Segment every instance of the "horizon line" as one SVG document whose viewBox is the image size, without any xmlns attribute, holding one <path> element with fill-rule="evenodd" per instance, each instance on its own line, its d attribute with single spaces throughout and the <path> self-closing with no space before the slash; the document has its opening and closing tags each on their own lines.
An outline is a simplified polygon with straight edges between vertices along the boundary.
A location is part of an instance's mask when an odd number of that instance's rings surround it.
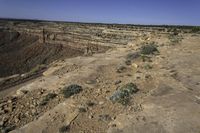
<svg viewBox="0 0 200 133">
<path fill-rule="evenodd" d="M 183 25 L 179 24 L 138 24 L 134 23 L 136 24 L 132 23 L 116 23 L 112 22 L 114 23 L 104 22 L 97 22 L 81 21 L 75 21 L 59 20 L 44 19 L 40 19 L 34 18 L 33 19 L 27 18 L 20 18 L 4 17 L 0 17 L 0 20 L 7 20 L 11 21 L 11 20 L 15 21 L 13 20 L 18 21 L 36 21 L 51 22 L 56 22 L 71 23 L 76 23 L 91 24 L 99 24 L 114 25 L 126 25 L 141 26 L 170 26 L 174 27 L 172 26 L 187 27 L 200 27 L 200 25 L 193 25 L 181 24 Z"/>
</svg>

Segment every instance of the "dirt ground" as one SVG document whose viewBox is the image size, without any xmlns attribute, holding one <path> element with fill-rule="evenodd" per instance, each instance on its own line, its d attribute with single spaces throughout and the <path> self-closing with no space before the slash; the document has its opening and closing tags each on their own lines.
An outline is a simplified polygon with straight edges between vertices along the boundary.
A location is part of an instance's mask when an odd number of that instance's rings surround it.
<svg viewBox="0 0 200 133">
<path fill-rule="evenodd" d="M 106 132 L 111 133 L 200 133 L 200 66 L 200 44 L 200 35 L 183 34 L 183 40 L 179 43 L 171 43 L 167 35 L 161 35 L 159 38 L 155 37 L 150 39 L 156 43 L 159 52 L 148 56 L 145 60 L 141 57 L 134 56 L 140 49 L 142 45 L 136 45 L 135 42 L 131 42 L 127 45 L 112 47 L 104 53 L 97 53 L 90 56 L 81 56 L 59 60 L 50 63 L 48 68 L 41 77 L 19 86 L 14 87 L 13 91 L 5 94 L 7 96 L 1 97 L 0 104 L 0 124 L 8 128 L 3 130 L 11 131 L 11 133 L 60 133 L 64 132 L 75 133 L 102 133 Z M 109 99 L 118 88 L 129 83 L 134 83 L 140 91 L 130 96 L 130 101 L 125 105 L 118 103 L 114 103 Z M 62 88 L 73 84 L 80 85 L 84 90 L 66 99 L 62 93 Z M 44 98 L 50 93 L 56 94 L 53 96 L 44 104 Z M 136 42 L 140 44 L 140 38 Z"/>
</svg>

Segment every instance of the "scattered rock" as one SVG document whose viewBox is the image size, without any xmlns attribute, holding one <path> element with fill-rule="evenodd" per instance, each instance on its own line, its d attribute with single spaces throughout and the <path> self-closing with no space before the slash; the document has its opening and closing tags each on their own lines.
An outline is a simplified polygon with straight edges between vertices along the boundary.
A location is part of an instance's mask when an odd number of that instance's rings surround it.
<svg viewBox="0 0 200 133">
<path fill-rule="evenodd" d="M 145 74 L 145 79 L 151 79 L 153 77 L 151 75 L 147 74 L 146 76 Z"/>
<path fill-rule="evenodd" d="M 126 59 L 125 64 L 129 66 L 130 64 L 131 66 L 131 60 L 127 60 Z"/>
<path fill-rule="evenodd" d="M 15 126 L 6 126 L 8 127 L 3 127 L 1 131 L 3 133 L 7 133 L 15 129 Z"/>
<path fill-rule="evenodd" d="M 96 84 L 96 80 L 89 80 L 85 82 L 88 84 Z"/>
<path fill-rule="evenodd" d="M 100 100 L 99 105 L 103 105 L 104 103 L 105 102 L 101 101 Z"/>
<path fill-rule="evenodd" d="M 0 127 L 3 127 L 4 125 L 4 121 L 0 121 Z"/>
<path fill-rule="evenodd" d="M 138 68 L 139 66 L 137 64 L 133 63 L 130 65 L 135 68 Z"/>
<path fill-rule="evenodd" d="M 94 118 L 94 116 L 90 114 L 88 117 L 90 119 Z"/>
<path fill-rule="evenodd" d="M 103 115 L 99 115 L 99 120 L 101 121 L 108 122 L 106 121 L 111 121 L 113 119 L 107 114 Z"/>
</svg>

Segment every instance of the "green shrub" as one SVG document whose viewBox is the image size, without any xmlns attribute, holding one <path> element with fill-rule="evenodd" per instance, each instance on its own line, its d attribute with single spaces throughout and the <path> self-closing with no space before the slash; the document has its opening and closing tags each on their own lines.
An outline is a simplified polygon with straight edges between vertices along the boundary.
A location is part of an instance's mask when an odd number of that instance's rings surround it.
<svg viewBox="0 0 200 133">
<path fill-rule="evenodd" d="M 46 95 L 40 103 L 41 106 L 43 106 L 47 104 L 50 100 L 55 98 L 55 97 L 58 95 L 54 93 L 50 93 Z"/>
<path fill-rule="evenodd" d="M 152 69 L 152 66 L 148 64 L 145 64 L 144 67 L 144 69 L 149 70 L 147 69 Z"/>
<path fill-rule="evenodd" d="M 43 64 L 39 65 L 38 65 L 32 69 L 31 69 L 29 73 L 32 74 L 36 73 L 46 68 L 47 67 Z"/>
<path fill-rule="evenodd" d="M 68 126 L 61 126 L 63 127 L 59 128 L 59 133 L 65 133 L 69 131 L 70 129 L 70 127 Z"/>
<path fill-rule="evenodd" d="M 123 86 L 118 90 L 115 92 L 114 93 L 109 99 L 114 103 L 117 102 L 123 104 L 121 105 L 126 105 L 128 104 L 130 99 L 130 95 L 132 95 L 132 94 L 137 92 L 138 90 L 137 86 L 136 85 L 132 83 L 129 83 Z"/>
<path fill-rule="evenodd" d="M 79 93 L 83 90 L 81 86 L 74 84 L 71 85 L 66 87 L 65 86 L 62 90 L 62 94 L 63 93 L 65 98 L 69 98 L 71 96 Z"/>
<path fill-rule="evenodd" d="M 146 55 L 155 54 L 153 53 L 158 52 L 158 50 L 156 46 L 157 45 L 152 44 L 148 44 L 141 47 L 141 54 Z"/>
<path fill-rule="evenodd" d="M 200 32 L 200 27 L 196 26 L 194 27 L 192 27 L 191 32 L 194 33 Z"/>
</svg>

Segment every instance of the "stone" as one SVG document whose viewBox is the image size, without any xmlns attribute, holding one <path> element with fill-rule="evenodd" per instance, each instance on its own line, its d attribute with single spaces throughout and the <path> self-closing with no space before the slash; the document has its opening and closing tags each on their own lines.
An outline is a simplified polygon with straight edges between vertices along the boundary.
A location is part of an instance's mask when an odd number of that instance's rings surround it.
<svg viewBox="0 0 200 133">
<path fill-rule="evenodd" d="M 96 80 L 89 80 L 85 82 L 88 84 L 95 84 L 96 82 Z"/>
<path fill-rule="evenodd" d="M 88 105 L 86 106 L 92 107 L 96 104 L 95 103 L 90 101 L 89 100 L 86 104 Z"/>
<path fill-rule="evenodd" d="M 95 117 L 92 115 L 87 116 L 90 118 L 88 119 L 91 119 Z"/>
<path fill-rule="evenodd" d="M 20 120 L 17 118 L 15 118 L 15 123 L 18 123 Z"/>
<path fill-rule="evenodd" d="M 20 96 L 28 93 L 28 91 L 26 90 L 17 90 L 16 94 Z"/>
<path fill-rule="evenodd" d="M 4 125 L 4 121 L 0 121 L 0 127 L 3 127 Z"/>
<path fill-rule="evenodd" d="M 32 109 L 31 112 L 34 116 L 35 115 L 37 111 L 36 109 Z"/>
<path fill-rule="evenodd" d="M 106 122 L 107 121 L 111 121 L 113 119 L 107 114 L 103 115 L 99 115 L 99 120 L 102 121 Z"/>
<path fill-rule="evenodd" d="M 100 100 L 99 105 L 103 105 L 104 103 L 105 102 L 101 101 Z"/>
<path fill-rule="evenodd" d="M 130 65 L 134 68 L 138 68 L 139 66 L 136 64 L 134 63 Z"/>
</svg>

